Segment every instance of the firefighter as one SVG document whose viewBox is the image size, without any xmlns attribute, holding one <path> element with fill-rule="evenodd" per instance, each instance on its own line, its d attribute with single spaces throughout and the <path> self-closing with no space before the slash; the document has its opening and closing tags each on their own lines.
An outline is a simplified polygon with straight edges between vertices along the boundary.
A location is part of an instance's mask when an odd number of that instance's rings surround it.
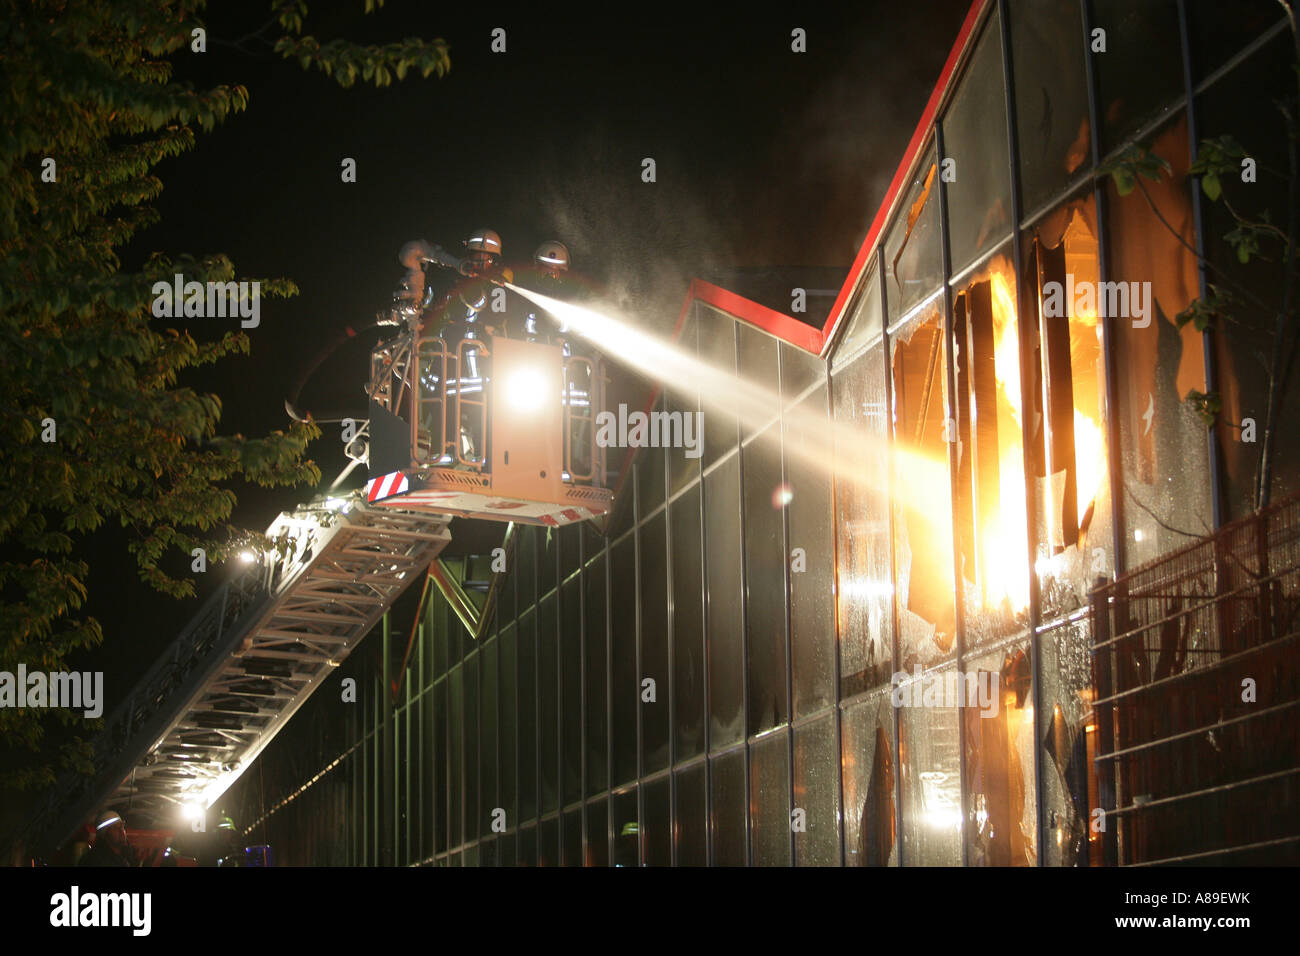
<svg viewBox="0 0 1300 956">
<path fill-rule="evenodd" d="M 217 827 L 221 855 L 217 865 L 221 867 L 239 866 L 243 864 L 243 849 L 240 845 L 239 837 L 232 818 L 221 810 L 221 817 Z"/>
<path fill-rule="evenodd" d="M 100 815 L 96 828 L 96 839 L 93 847 L 83 855 L 77 865 L 91 867 L 129 867 L 138 865 L 129 843 L 124 822 L 120 814 L 112 810 L 106 810 Z"/>
</svg>

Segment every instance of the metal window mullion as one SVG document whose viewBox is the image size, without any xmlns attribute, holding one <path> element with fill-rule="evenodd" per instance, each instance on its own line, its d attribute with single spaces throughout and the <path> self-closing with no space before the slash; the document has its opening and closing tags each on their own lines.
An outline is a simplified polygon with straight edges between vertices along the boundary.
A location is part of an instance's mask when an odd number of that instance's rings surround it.
<svg viewBox="0 0 1300 956">
<path fill-rule="evenodd" d="M 1007 120 L 1013 230 L 1012 249 L 1015 276 L 1021 394 L 1021 409 L 1032 408 L 1030 367 L 1032 358 L 1025 346 L 1028 339 L 1025 333 L 1029 322 L 1026 318 L 1029 302 L 1036 300 L 1036 290 L 1030 296 L 1025 288 L 1021 225 L 1023 211 L 1019 167 L 1019 148 L 1013 64 L 1007 0 L 998 0 Z M 1030 442 L 1022 435 L 1022 465 L 1025 490 L 1027 572 L 1029 580 L 1029 606 L 1030 648 L 1035 741 L 1033 759 L 1035 788 L 1036 866 L 1043 866 L 1044 830 L 1044 786 L 1039 723 L 1044 717 L 1038 628 L 1041 622 L 1041 598 L 1034 560 L 1036 548 L 1036 517 L 1040 511 L 1036 488 L 1032 478 Z"/>
<path fill-rule="evenodd" d="M 534 686 L 532 724 L 534 736 L 534 776 L 535 808 L 534 837 L 539 857 L 541 853 L 541 840 L 543 809 L 542 796 L 542 726 L 541 639 L 540 621 L 541 617 L 540 566 L 543 552 L 536 547 L 537 542 L 534 535 L 532 582 L 532 589 L 530 606 L 533 610 L 532 623 L 534 630 L 533 649 L 533 671 L 530 676 Z M 537 867 L 539 863 L 535 859 L 530 865 Z"/>
<path fill-rule="evenodd" d="M 1198 154 L 1198 111 L 1192 72 L 1192 61 L 1189 17 L 1186 0 L 1177 0 L 1179 22 L 1189 148 L 1189 162 L 1195 164 Z M 1209 469 L 1213 528 L 1218 531 L 1225 521 L 1223 459 L 1219 449 L 1219 431 L 1215 428 L 1206 428 L 1206 450 L 1209 460 Z M 1195 254 L 1197 258 L 1197 279 L 1198 297 L 1204 299 L 1207 292 L 1206 255 L 1202 197 L 1198 182 L 1188 176 L 1193 215 Z M 1207 394 L 1218 392 L 1219 370 L 1212 334 L 1208 327 L 1201 333 L 1203 353 L 1203 367 Z"/>
<path fill-rule="evenodd" d="M 699 538 L 701 630 L 700 638 L 703 656 L 703 703 L 705 818 L 704 836 L 706 866 L 714 866 L 715 856 L 713 847 L 714 825 L 712 790 L 711 727 L 712 713 L 709 609 L 711 601 L 708 585 L 708 534 L 705 519 L 706 495 L 704 462 L 701 458 L 699 473 L 699 503 L 697 511 L 700 533 Z M 698 358 L 701 324 L 698 306 L 695 310 L 696 355 Z M 701 407 L 700 394 L 696 391 L 696 408 Z"/>
<path fill-rule="evenodd" d="M 642 778 L 644 774 L 644 754 L 642 744 L 642 717 L 641 682 L 643 678 L 642 639 L 642 618 L 643 614 L 641 560 L 642 516 L 641 512 L 640 469 L 633 465 L 633 525 L 631 535 L 634 566 L 634 630 L 636 670 L 636 727 L 635 732 L 636 768 L 637 846 L 638 866 L 644 866 L 644 836 L 641 826 L 643 815 L 643 797 Z"/>
<path fill-rule="evenodd" d="M 671 494 L 669 459 L 670 452 L 666 450 L 663 456 L 664 508 L 665 574 L 666 627 L 665 638 L 667 653 L 667 675 L 669 716 L 668 733 L 669 805 L 668 810 L 670 845 L 670 866 L 676 866 L 678 859 L 676 816 L 676 775 L 674 771 L 677 757 L 676 730 L 674 649 L 675 637 L 675 598 L 673 584 L 673 553 L 672 516 L 669 506 Z M 665 394 L 664 411 L 668 410 L 668 402 Z"/>
<path fill-rule="evenodd" d="M 514 782 L 512 805 L 507 809 L 508 818 L 506 829 L 507 834 L 513 828 L 515 836 L 514 843 L 514 857 L 510 862 L 511 866 L 518 866 L 520 849 L 520 805 L 519 801 L 520 789 L 520 714 L 519 701 L 521 684 L 520 679 L 520 602 L 519 574 L 512 574 L 511 584 L 515 593 L 513 621 L 515 649 L 514 660 L 514 698 L 511 704 L 513 716 L 511 721 L 514 737 L 512 748 L 514 768 L 513 774 Z M 515 552 L 516 557 L 522 544 L 517 542 Z"/>
<path fill-rule="evenodd" d="M 563 601 L 562 587 L 564 578 L 563 563 L 563 545 L 558 528 L 554 533 L 556 552 L 555 592 L 555 643 L 554 647 L 556 670 L 556 725 L 555 730 L 556 760 L 557 848 L 557 865 L 564 866 L 564 809 L 566 805 L 564 797 L 564 722 L 563 665 L 564 658 Z"/>
<path fill-rule="evenodd" d="M 588 803 L 586 793 L 588 764 L 587 757 L 587 744 L 588 730 L 586 689 L 587 685 L 587 577 L 589 573 L 587 562 L 585 536 L 581 527 L 577 532 L 578 564 L 577 587 L 579 610 L 578 634 L 579 660 L 578 704 L 579 710 L 579 780 L 578 784 L 580 843 L 582 860 L 581 865 L 586 866 L 586 848 L 588 840 Z"/>
<path fill-rule="evenodd" d="M 781 512 L 782 536 L 781 560 L 783 584 L 785 674 L 787 766 L 788 806 L 792 814 L 794 808 L 795 776 L 793 710 L 793 668 L 792 573 L 790 565 L 790 511 L 788 502 L 783 501 Z M 781 486 L 788 489 L 790 485 L 786 465 L 784 426 L 785 408 L 782 392 L 782 348 L 777 345 L 778 419 L 775 427 Z M 788 818 L 787 823 L 790 866 L 797 866 L 797 844 L 795 831 Z"/>
<path fill-rule="evenodd" d="M 411 681 L 404 681 L 405 693 L 403 745 L 403 782 L 403 802 L 405 810 L 405 823 L 402 829 L 403 856 L 402 861 L 404 865 L 409 865 L 412 859 L 411 848 L 411 837 L 412 823 L 410 809 L 412 805 L 411 796 Z"/>
<path fill-rule="evenodd" d="M 417 619 L 417 666 L 419 670 L 419 682 L 420 690 L 418 695 L 419 707 L 417 742 L 419 773 L 416 791 L 416 798 L 419 811 L 417 818 L 416 843 L 416 856 L 422 861 L 426 856 L 425 811 L 427 796 L 425 792 L 425 783 L 426 777 L 425 766 L 427 758 L 424 712 L 430 705 L 425 658 L 426 653 L 423 622 Z"/>
<path fill-rule="evenodd" d="M 940 244 L 944 307 L 943 325 L 945 350 L 944 371 L 946 383 L 945 410 L 945 431 L 956 422 L 956 375 L 952 288 L 950 283 L 951 269 L 950 241 L 946 183 L 941 175 L 939 181 Z M 951 496 L 950 507 L 952 524 L 955 618 L 955 663 L 958 671 L 965 662 L 965 622 L 960 540 L 956 490 L 960 483 L 960 468 L 955 441 L 947 441 Z M 968 865 L 967 843 L 965 830 L 967 821 L 967 785 L 965 717 L 958 707 L 958 754 L 960 789 L 961 826 L 959 830 L 961 866 Z M 938 160 L 941 166 L 945 156 L 942 119 L 936 119 L 933 126 Z"/>
<path fill-rule="evenodd" d="M 1108 472 L 1112 517 L 1112 580 L 1122 574 L 1126 566 L 1124 550 L 1124 514 L 1122 470 L 1122 449 L 1119 429 L 1118 370 L 1116 352 L 1115 321 L 1107 314 L 1099 318 L 1102 329 L 1103 347 L 1103 368 Z M 1091 0 L 1080 0 L 1089 122 L 1092 134 L 1090 138 L 1090 158 L 1094 171 L 1101 162 L 1101 128 L 1098 108 L 1099 82 L 1089 43 L 1092 27 Z M 1108 232 L 1105 188 L 1100 180 L 1095 179 L 1093 188 L 1098 244 L 1098 283 L 1109 281 L 1110 264 L 1106 238 Z"/>
<path fill-rule="evenodd" d="M 745 793 L 745 857 L 747 866 L 753 866 L 753 802 L 750 796 L 752 753 L 749 739 L 750 717 L 750 699 L 749 686 L 750 666 L 748 632 L 749 613 L 748 600 L 748 562 L 746 558 L 747 530 L 744 513 L 745 489 L 745 451 L 740 416 L 736 418 L 736 431 L 738 480 L 739 493 L 733 505 L 736 509 L 739 537 L 739 556 L 741 567 L 741 614 L 740 629 L 742 656 L 742 740 L 745 759 L 744 783 Z M 740 373 L 739 342 L 739 331 L 733 319 L 731 323 L 733 358 L 738 377 Z"/>
<path fill-rule="evenodd" d="M 607 536 L 603 545 L 605 570 L 604 579 L 605 601 L 605 698 L 606 720 L 605 728 L 606 764 L 606 784 L 605 788 L 606 818 L 607 866 L 613 868 L 615 847 L 614 834 L 614 815 L 612 785 L 614 777 L 613 762 L 613 742 L 614 732 L 613 709 L 613 671 L 614 665 L 612 627 L 612 559 L 613 549 Z M 635 477 L 631 489 L 635 498 Z M 635 516 L 635 500 L 632 504 Z"/>
<path fill-rule="evenodd" d="M 834 378 L 831 371 L 831 351 L 827 351 L 824 363 L 823 378 L 826 391 L 826 411 L 828 427 L 832 436 L 830 480 L 831 556 L 832 578 L 832 635 L 833 639 L 832 670 L 836 772 L 840 811 L 837 826 L 840 866 L 847 866 L 845 828 L 847 809 L 845 795 L 843 767 L 843 752 L 841 666 L 841 639 L 838 586 L 840 565 L 838 510 L 838 486 L 834 439 L 835 414 L 834 409 Z M 869 294 L 865 281 L 859 302 L 864 302 Z M 878 275 L 871 276 L 868 270 L 863 271 L 873 281 L 878 280 Z M 879 245 L 875 253 L 878 263 L 881 255 Z M 861 354 L 866 355 L 869 344 Z"/>
<path fill-rule="evenodd" d="M 889 313 L 885 279 L 885 247 L 883 242 L 878 245 L 876 279 L 878 283 L 881 307 L 881 346 L 884 365 L 883 376 L 885 395 L 885 431 L 887 446 L 892 454 L 894 444 L 893 411 L 894 405 L 893 382 L 893 366 L 891 350 Z M 895 521 L 894 495 L 895 469 L 887 463 L 886 472 L 886 505 L 889 534 L 887 546 L 890 581 L 891 651 L 893 666 L 897 668 L 901 660 L 900 633 L 901 627 L 898 598 L 898 575 L 895 547 L 897 532 Z M 901 708 L 891 707 L 891 720 L 893 753 L 889 756 L 894 784 L 894 820 L 899 869 L 904 866 L 903 805 L 901 762 Z"/>
</svg>

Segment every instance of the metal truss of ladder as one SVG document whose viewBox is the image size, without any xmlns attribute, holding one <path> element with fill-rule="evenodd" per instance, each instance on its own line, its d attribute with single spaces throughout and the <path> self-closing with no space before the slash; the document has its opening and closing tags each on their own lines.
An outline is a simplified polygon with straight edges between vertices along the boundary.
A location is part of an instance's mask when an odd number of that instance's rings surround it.
<svg viewBox="0 0 1300 956">
<path fill-rule="evenodd" d="M 102 805 L 129 811 L 134 825 L 174 826 L 184 807 L 208 808 L 231 786 L 304 703 L 450 541 L 449 516 L 367 506 L 355 496 L 306 506 L 279 516 L 267 534 L 284 548 L 267 554 L 263 564 L 226 583 L 206 604 L 110 717 L 92 743 L 96 776 L 65 774 L 30 832 L 56 847 Z"/>
</svg>

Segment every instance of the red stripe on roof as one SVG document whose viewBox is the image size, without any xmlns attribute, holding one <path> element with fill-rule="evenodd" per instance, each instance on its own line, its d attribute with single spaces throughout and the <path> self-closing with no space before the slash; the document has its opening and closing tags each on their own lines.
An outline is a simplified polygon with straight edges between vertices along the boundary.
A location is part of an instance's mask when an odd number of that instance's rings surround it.
<svg viewBox="0 0 1300 956">
<path fill-rule="evenodd" d="M 819 356 L 831 339 L 899 196 L 904 190 L 956 71 L 966 53 L 978 23 L 996 0 L 973 0 L 892 181 L 822 328 L 817 329 L 789 316 L 697 278 L 691 284 L 674 330 L 674 340 L 679 336 L 692 301 L 699 300 L 719 308 L 730 315 L 787 343 Z"/>
<path fill-rule="evenodd" d="M 819 354 L 822 344 L 821 330 L 727 290 L 697 278 L 692 283 L 687 298 L 704 302 L 740 319 L 792 345 L 814 354 Z"/>
<path fill-rule="evenodd" d="M 851 268 L 848 276 L 828 315 L 821 337 L 824 345 L 830 341 L 840 318 L 878 240 L 896 200 L 906 185 L 922 148 L 927 139 L 949 84 L 986 7 L 991 6 L 996 0 L 973 0 L 965 19 L 884 199 Z"/>
</svg>

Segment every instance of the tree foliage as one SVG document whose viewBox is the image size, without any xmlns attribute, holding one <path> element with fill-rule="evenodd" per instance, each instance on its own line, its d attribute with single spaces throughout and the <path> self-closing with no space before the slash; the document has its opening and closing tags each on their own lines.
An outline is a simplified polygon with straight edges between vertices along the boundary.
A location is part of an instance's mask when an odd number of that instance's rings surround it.
<svg viewBox="0 0 1300 956">
<path fill-rule="evenodd" d="M 127 529 L 137 574 L 158 591 L 180 597 L 195 593 L 192 580 L 167 573 L 168 563 L 200 546 L 217 562 L 248 538 L 232 524 L 235 480 L 271 487 L 320 482 L 319 469 L 305 454 L 318 429 L 306 422 L 259 437 L 220 434 L 221 399 L 181 385 L 183 372 L 249 351 L 249 338 L 238 330 L 206 343 L 151 319 L 152 285 L 178 273 L 198 282 L 235 280 L 235 266 L 224 254 L 154 254 L 136 271 L 122 268 L 121 247 L 158 218 L 150 204 L 164 188 L 154 167 L 196 146 L 196 130 L 208 131 L 246 108 L 250 94 L 239 84 L 199 90 L 173 79 L 173 58 L 190 54 L 204 4 L 187 0 L 0 0 L 0 297 L 0 617 L 0 669 L 65 670 L 69 653 L 103 641 L 100 624 L 85 615 L 89 569 L 77 556 L 77 543 L 111 521 Z M 381 49 L 299 36 L 307 10 L 303 2 L 275 0 L 269 22 L 288 32 L 278 49 L 347 83 L 357 75 L 378 85 L 416 65 L 425 76 L 449 69 L 445 42 L 409 40 Z M 36 751 L 43 738 L 41 714 L 2 708 L 0 732 L 10 746 Z M 55 768 L 49 760 L 8 781 L 27 786 L 51 781 Z M 262 278 L 262 294 L 287 297 L 299 291 L 290 280 Z M 71 711 L 53 711 L 67 722 Z M 53 420 L 55 441 L 46 441 Z"/>
</svg>

